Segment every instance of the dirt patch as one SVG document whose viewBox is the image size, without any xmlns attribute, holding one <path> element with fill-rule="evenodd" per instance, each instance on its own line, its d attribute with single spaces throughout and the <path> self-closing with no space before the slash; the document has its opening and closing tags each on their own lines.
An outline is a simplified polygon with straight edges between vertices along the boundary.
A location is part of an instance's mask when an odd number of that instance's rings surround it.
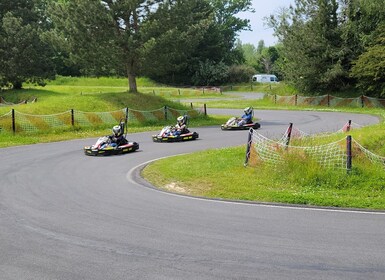
<svg viewBox="0 0 385 280">
<path fill-rule="evenodd" d="M 165 189 L 172 192 L 183 193 L 189 193 L 187 192 L 189 191 L 184 188 L 180 186 L 175 182 L 171 182 L 171 183 L 164 186 L 164 190 Z"/>
</svg>

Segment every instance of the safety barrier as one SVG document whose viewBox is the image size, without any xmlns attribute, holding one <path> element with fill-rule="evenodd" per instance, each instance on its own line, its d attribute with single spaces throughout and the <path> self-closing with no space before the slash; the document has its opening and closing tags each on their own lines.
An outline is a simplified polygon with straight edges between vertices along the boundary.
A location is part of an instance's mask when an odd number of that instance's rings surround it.
<svg viewBox="0 0 385 280">
<path fill-rule="evenodd" d="M 308 97 L 310 96 L 291 95 L 287 96 L 282 96 L 274 94 L 267 94 L 266 96 L 276 104 L 297 106 L 301 106 L 308 105 L 315 106 L 338 107 L 348 107 L 361 108 L 365 107 L 370 108 L 385 108 L 385 99 L 381 99 L 369 97 L 364 95 L 354 98 L 345 98 L 337 97 L 330 95 L 314 96 Z"/>
<path fill-rule="evenodd" d="M 349 173 L 352 169 L 352 158 L 357 157 L 366 158 L 373 164 L 378 164 L 385 168 L 385 157 L 376 154 L 365 148 L 350 135 L 347 135 L 346 138 L 326 144 L 307 146 L 298 146 L 290 145 L 290 138 L 322 137 L 326 134 L 311 135 L 294 128 L 291 122 L 288 128 L 282 137 L 278 140 L 272 140 L 258 133 L 256 130 L 250 129 L 248 138 L 246 151 L 245 166 L 256 166 L 262 162 L 274 166 L 284 161 L 285 157 L 288 153 L 295 153 L 301 156 L 305 163 L 307 157 L 311 158 L 324 168 L 343 169 Z M 335 133 L 348 132 L 355 126 L 360 126 L 349 121 L 344 127 Z"/>
<path fill-rule="evenodd" d="M 187 114 L 191 119 L 203 114 L 207 116 L 206 106 L 202 109 L 181 110 L 165 106 L 159 109 L 150 111 L 142 111 L 125 108 L 119 110 L 108 112 L 85 112 L 72 109 L 62 113 L 47 115 L 35 115 L 22 113 L 13 109 L 0 117 L 0 128 L 4 131 L 8 131 L 16 133 L 23 132 L 35 132 L 58 128 L 64 128 L 73 126 L 88 127 L 105 125 L 110 124 L 112 125 L 118 123 L 121 119 L 126 120 L 132 123 L 142 123 L 148 121 L 153 121 L 174 120 L 180 115 Z"/>
</svg>

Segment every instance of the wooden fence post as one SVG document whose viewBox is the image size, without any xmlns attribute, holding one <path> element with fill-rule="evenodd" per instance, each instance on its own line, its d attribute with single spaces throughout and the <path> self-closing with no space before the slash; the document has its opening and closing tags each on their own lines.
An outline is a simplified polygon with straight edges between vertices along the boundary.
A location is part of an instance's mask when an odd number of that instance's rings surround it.
<svg viewBox="0 0 385 280">
<path fill-rule="evenodd" d="M 12 130 L 15 135 L 16 131 L 16 124 L 15 115 L 15 111 L 16 110 L 12 109 Z"/>
<path fill-rule="evenodd" d="M 287 149 L 288 145 L 289 147 L 290 141 L 292 130 L 293 123 L 289 123 L 289 127 L 287 131 L 287 139 L 285 145 Z"/>
<path fill-rule="evenodd" d="M 352 138 L 349 134 L 346 139 L 346 145 L 347 163 L 346 167 L 347 169 L 347 170 L 348 175 L 351 171 L 352 167 Z"/>
<path fill-rule="evenodd" d="M 71 124 L 73 127 L 75 123 L 74 110 L 75 109 L 71 109 Z"/>
<path fill-rule="evenodd" d="M 250 157 L 250 152 L 252 140 L 253 131 L 255 130 L 251 129 L 249 131 L 247 145 L 245 161 L 244 166 L 246 167 L 248 164 Z"/>
<path fill-rule="evenodd" d="M 164 114 L 165 120 L 168 120 L 167 107 L 168 106 L 164 106 Z"/>
</svg>

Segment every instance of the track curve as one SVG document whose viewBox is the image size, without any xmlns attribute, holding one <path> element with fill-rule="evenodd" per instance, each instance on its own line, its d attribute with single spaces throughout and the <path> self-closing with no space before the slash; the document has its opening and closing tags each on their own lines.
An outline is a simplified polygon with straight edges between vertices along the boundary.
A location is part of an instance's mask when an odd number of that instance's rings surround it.
<svg viewBox="0 0 385 280">
<path fill-rule="evenodd" d="M 174 195 L 144 187 L 130 179 L 128 172 L 144 162 L 170 155 L 192 152 L 198 150 L 244 144 L 247 137 L 247 131 L 221 131 L 219 127 L 196 128 L 200 135 L 200 140 L 187 143 L 152 143 L 151 132 L 130 135 L 130 139 L 140 143 L 140 151 L 128 155 L 109 157 L 86 157 L 81 149 L 95 140 L 80 140 L 0 149 L 0 279 L 212 279 L 385 279 L 385 214 L 373 213 L 292 208 L 204 200 Z M 334 131 L 339 129 L 350 119 L 356 123 L 363 125 L 379 122 L 376 117 L 366 115 L 341 113 L 277 111 L 256 111 L 262 126 L 259 132 L 272 137 L 282 134 L 290 122 L 305 132 Z M 210 110 L 209 113 L 238 114 L 238 110 Z"/>
</svg>

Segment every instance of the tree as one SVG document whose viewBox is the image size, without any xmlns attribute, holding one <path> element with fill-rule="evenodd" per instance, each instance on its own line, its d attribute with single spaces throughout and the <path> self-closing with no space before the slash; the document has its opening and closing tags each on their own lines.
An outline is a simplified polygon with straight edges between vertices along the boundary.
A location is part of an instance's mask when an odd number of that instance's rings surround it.
<svg viewBox="0 0 385 280">
<path fill-rule="evenodd" d="M 385 97 L 385 22 L 376 29 L 375 34 L 376 38 L 375 42 L 362 53 L 354 63 L 351 73 L 353 77 L 357 79 L 357 86 L 367 93 L 370 96 Z"/>
<path fill-rule="evenodd" d="M 155 13 L 159 4 L 160 0 L 107 0 L 103 1 L 97 0 L 64 0 L 51 4 L 50 14 L 56 29 L 56 35 L 63 37 L 59 42 L 65 42 L 66 49 L 70 51 L 70 58 L 81 66 L 84 73 L 98 75 L 124 74 L 128 77 L 129 92 L 137 92 L 136 78 L 140 71 L 140 67 L 142 56 L 142 51 L 144 44 L 142 27 L 151 14 Z"/>
<path fill-rule="evenodd" d="M 276 48 L 274 47 L 269 47 L 263 49 L 260 55 L 260 62 L 263 67 L 264 71 L 263 72 L 268 74 L 272 74 L 274 71 L 274 65 L 277 60 L 278 60 L 279 56 L 279 54 Z"/>
<path fill-rule="evenodd" d="M 213 40 L 207 40 L 207 33 L 214 33 L 213 38 L 217 34 L 212 30 L 215 28 L 212 8 L 207 1 L 197 0 L 181 0 L 174 3 L 168 2 L 162 3 L 143 28 L 145 29 L 145 38 L 143 64 L 143 73 L 153 79 L 160 82 L 172 84 L 191 84 L 195 69 L 201 59 L 199 57 L 206 57 L 206 52 L 213 52 L 222 44 L 218 43 L 219 39 Z M 210 59 L 214 59 L 218 56 L 222 58 L 220 52 L 217 51 Z"/>
<path fill-rule="evenodd" d="M 40 0 L 28 1 L 19 1 L 1 1 L 0 6 L 0 85 L 5 86 L 11 86 L 16 89 L 21 88 L 23 82 L 29 82 L 44 85 L 46 79 L 54 78 L 54 66 L 51 60 L 53 53 L 51 48 L 43 39 L 43 35 L 47 28 L 47 23 L 43 12 L 45 5 L 45 1 Z"/>
<path fill-rule="evenodd" d="M 341 36 L 341 25 L 340 18 L 338 13 L 339 7 L 337 0 L 295 0 L 295 6 L 282 11 L 280 15 L 271 17 L 270 24 L 283 45 L 283 52 L 285 59 L 285 64 L 282 65 L 285 78 L 290 81 L 300 90 L 307 93 L 310 93 L 342 89 L 348 84 L 350 80 L 346 62 L 346 52 L 342 43 Z"/>
<path fill-rule="evenodd" d="M 249 19 L 242 19 L 236 16 L 241 12 L 245 12 L 248 11 L 253 12 L 251 0 L 209 0 L 214 9 L 215 13 L 215 22 L 217 27 L 217 31 L 223 42 L 224 54 L 223 58 L 224 62 L 229 64 L 238 62 L 243 59 L 242 52 L 240 48 L 236 48 L 237 33 L 243 30 L 250 30 Z"/>
<path fill-rule="evenodd" d="M 236 13 L 250 9 L 250 0 L 226 1 L 198 0 L 180 0 L 178 1 L 167 1 L 161 5 L 146 26 L 147 42 L 144 46 L 145 53 L 143 65 L 143 73 L 160 82 L 170 82 L 174 84 L 207 84 L 207 79 L 203 77 L 202 73 L 207 73 L 208 69 L 215 72 L 223 70 L 223 63 L 227 66 L 244 61 L 241 50 L 236 43 L 237 32 L 248 27 L 248 21 L 236 18 Z"/>
</svg>

